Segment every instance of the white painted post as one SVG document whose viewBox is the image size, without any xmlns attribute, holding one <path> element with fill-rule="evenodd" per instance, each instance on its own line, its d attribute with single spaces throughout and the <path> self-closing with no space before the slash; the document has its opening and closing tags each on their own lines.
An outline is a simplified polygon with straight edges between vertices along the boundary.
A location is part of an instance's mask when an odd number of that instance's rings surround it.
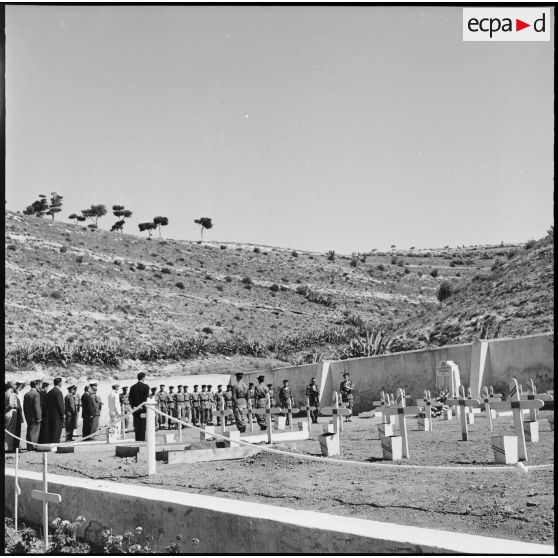
<svg viewBox="0 0 558 558">
<path fill-rule="evenodd" d="M 480 401 L 476 399 L 466 399 L 465 394 L 465 390 L 461 384 L 458 389 L 458 398 L 448 399 L 446 403 L 449 405 L 455 405 L 460 412 L 462 431 L 462 441 L 468 441 L 468 432 L 467 423 L 466 408 L 480 407 Z"/>
<path fill-rule="evenodd" d="M 18 527 L 18 499 L 21 494 L 21 490 L 18 483 L 19 454 L 19 448 L 16 448 L 15 461 L 15 475 L 14 479 L 15 483 L 14 490 L 14 525 L 17 533 Z"/>
<path fill-rule="evenodd" d="M 156 473 L 156 443 L 155 424 L 156 414 L 153 400 L 149 399 L 145 406 L 146 410 L 146 431 L 147 455 L 148 475 L 152 475 Z"/>
<path fill-rule="evenodd" d="M 400 434 L 402 438 L 402 452 L 403 456 L 408 458 L 409 454 L 408 447 L 408 442 L 406 428 L 406 421 L 404 412 L 403 412 L 397 416 L 399 416 L 400 430 Z M 396 389 L 397 399 L 397 406 L 403 409 L 405 406 L 405 400 L 404 391 L 400 388 Z"/>
<path fill-rule="evenodd" d="M 177 424 L 178 432 L 179 442 L 182 443 L 182 439 L 183 433 L 182 434 L 183 427 L 182 423 L 178 422 L 175 424 Z M 177 412 L 179 412 L 178 409 Z"/>
<path fill-rule="evenodd" d="M 253 432 L 254 428 L 253 421 L 253 417 L 251 403 L 250 398 L 248 398 L 247 401 L 247 419 L 249 423 L 250 431 Z"/>
<path fill-rule="evenodd" d="M 336 412 L 334 415 L 334 433 L 337 434 L 341 431 L 342 431 L 343 426 L 342 421 L 342 417 Z M 335 390 L 333 396 L 334 409 L 337 411 L 339 407 L 339 403 L 338 394 Z"/>
<path fill-rule="evenodd" d="M 311 425 L 310 406 L 309 396 L 306 399 L 306 411 L 307 415 L 308 429 L 310 433 L 312 429 Z"/>
<path fill-rule="evenodd" d="M 267 430 L 268 444 L 272 445 L 272 435 L 273 423 L 272 419 L 271 410 L 270 398 L 269 393 L 266 393 L 266 416 Z"/>
</svg>

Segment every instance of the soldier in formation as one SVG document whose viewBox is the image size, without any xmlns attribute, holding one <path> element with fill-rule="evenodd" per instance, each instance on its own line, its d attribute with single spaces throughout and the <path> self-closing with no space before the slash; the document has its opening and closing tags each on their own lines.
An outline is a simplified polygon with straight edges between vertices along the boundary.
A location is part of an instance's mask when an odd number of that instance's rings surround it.
<svg viewBox="0 0 558 558">
<path fill-rule="evenodd" d="M 182 389 L 184 387 L 181 385 L 177 385 L 177 391 L 174 398 L 175 402 L 176 416 L 179 420 L 186 421 L 185 404 L 185 395 Z M 183 424 L 177 423 L 176 425 L 176 429 L 183 428 Z"/>
<path fill-rule="evenodd" d="M 306 396 L 308 397 L 310 406 L 315 407 L 315 409 L 310 411 L 312 423 L 318 423 L 319 405 L 320 404 L 319 397 L 319 389 L 316 383 L 316 378 L 312 378 L 310 383 L 306 389 Z"/>
<path fill-rule="evenodd" d="M 77 426 L 77 420 L 80 404 L 80 400 L 77 394 L 77 386 L 73 384 L 68 387 L 68 392 L 64 399 L 65 426 L 66 434 L 66 441 L 72 441 L 74 432 Z"/>
<path fill-rule="evenodd" d="M 271 407 L 274 407 L 276 404 L 275 395 L 275 391 L 272 384 L 270 382 L 267 386 L 269 390 L 270 402 Z"/>
<path fill-rule="evenodd" d="M 23 419 L 23 414 L 21 410 L 21 405 L 17 395 L 18 391 L 18 387 L 16 383 L 12 382 L 6 382 L 5 387 L 5 404 L 4 408 L 5 416 L 4 428 L 9 432 L 19 437 L 21 436 L 21 427 Z M 14 452 L 19 446 L 19 440 L 8 434 L 5 437 L 5 450 L 10 453 Z"/>
<path fill-rule="evenodd" d="M 23 410 L 27 427 L 26 439 L 28 443 L 27 446 L 27 450 L 38 450 L 36 445 L 39 440 L 39 436 L 42 419 L 42 412 L 39 393 L 37 390 L 37 385 L 36 381 L 31 381 L 29 391 L 24 395 L 23 402 Z"/>
<path fill-rule="evenodd" d="M 292 391 L 289 385 L 289 382 L 286 378 L 283 382 L 283 387 L 280 389 L 279 394 L 280 405 L 282 409 L 286 409 L 294 406 L 294 398 L 292 394 Z M 290 425 L 289 416 L 287 413 L 286 425 Z"/>
<path fill-rule="evenodd" d="M 247 406 L 247 398 L 248 386 L 243 379 L 244 374 L 241 371 L 235 374 L 237 382 L 232 388 L 232 397 L 233 413 L 236 425 L 238 429 L 241 433 L 245 432 L 246 428 L 244 421 L 242 412 Z"/>
<path fill-rule="evenodd" d="M 343 380 L 340 385 L 340 389 L 342 401 L 348 409 L 352 412 L 354 399 L 354 386 L 353 382 L 349 378 L 349 374 L 345 373 L 343 376 Z M 345 417 L 345 422 L 351 422 L 351 418 L 352 414 Z"/>
<path fill-rule="evenodd" d="M 127 417 L 124 419 L 122 427 L 123 427 L 125 432 L 130 431 L 132 423 L 132 417 L 128 415 L 132 409 L 129 399 L 128 389 L 127 385 L 122 387 L 122 392 L 119 397 L 121 408 L 122 414 Z"/>
<path fill-rule="evenodd" d="M 257 377 L 259 384 L 254 388 L 254 392 L 255 408 L 266 408 L 266 397 L 269 392 L 269 388 L 264 384 L 265 376 L 261 375 Z M 257 414 L 256 417 L 257 422 L 261 430 L 266 430 L 267 426 L 266 420 L 266 416 Z"/>
<path fill-rule="evenodd" d="M 193 388 L 193 391 L 191 395 L 192 409 L 192 422 L 194 426 L 199 426 L 201 418 L 201 410 L 200 393 L 198 390 L 199 385 L 195 384 Z"/>
</svg>

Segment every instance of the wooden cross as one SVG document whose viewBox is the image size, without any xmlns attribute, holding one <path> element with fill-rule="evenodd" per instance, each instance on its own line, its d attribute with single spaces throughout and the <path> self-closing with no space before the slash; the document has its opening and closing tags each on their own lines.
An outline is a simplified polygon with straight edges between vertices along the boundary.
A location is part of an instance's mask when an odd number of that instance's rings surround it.
<svg viewBox="0 0 558 558">
<path fill-rule="evenodd" d="M 399 419 L 399 424 L 400 434 L 402 438 L 402 453 L 403 457 L 409 457 L 408 443 L 406 427 L 406 420 L 405 416 L 411 414 L 416 414 L 420 412 L 420 408 L 417 406 L 411 406 L 407 407 L 405 401 L 406 397 L 404 391 L 400 388 L 396 389 L 397 401 L 397 407 L 390 407 L 386 409 L 386 413 L 393 415 L 397 415 Z"/>
<path fill-rule="evenodd" d="M 545 403 L 539 399 L 521 399 L 516 378 L 512 378 L 509 383 L 510 389 L 509 399 L 504 402 L 498 402 L 493 404 L 493 408 L 499 410 L 507 410 L 511 409 L 513 413 L 514 424 L 514 428 L 518 441 L 518 459 L 521 461 L 527 461 L 527 457 L 525 435 L 523 428 L 523 409 L 540 409 Z"/>
<path fill-rule="evenodd" d="M 233 414 L 232 410 L 228 408 L 222 408 L 224 409 L 216 410 L 215 413 L 221 420 L 221 431 L 225 433 L 226 423 L 226 417 L 227 417 Z"/>
<path fill-rule="evenodd" d="M 335 390 L 333 393 L 333 404 L 331 407 L 327 407 L 320 409 L 320 414 L 324 416 L 333 416 L 334 432 L 337 435 L 341 429 L 340 424 L 341 417 L 346 416 L 350 416 L 352 413 L 350 409 L 343 407 L 339 407 L 339 398 L 338 394 Z"/>
<path fill-rule="evenodd" d="M 42 453 L 43 467 L 43 491 L 33 489 L 31 495 L 32 498 L 43 502 L 43 523 L 45 551 L 48 549 L 48 527 L 49 523 L 48 512 L 48 502 L 59 504 L 62 500 L 60 495 L 55 493 L 49 493 L 48 488 L 47 453 Z"/>
<path fill-rule="evenodd" d="M 461 384 L 458 388 L 458 397 L 454 399 L 449 399 L 445 402 L 449 405 L 458 406 L 460 410 L 462 430 L 462 440 L 465 441 L 469 440 L 468 433 L 466 411 L 467 408 L 480 408 L 480 401 L 476 399 L 467 399 L 465 396 L 465 389 Z"/>
<path fill-rule="evenodd" d="M 494 394 L 490 397 L 488 388 L 485 386 L 483 389 L 482 398 L 483 396 L 482 402 L 484 403 L 486 416 L 488 421 L 489 429 L 491 431 L 493 431 L 493 423 L 491 410 L 490 403 L 501 402 L 500 394 L 495 398 Z"/>
<path fill-rule="evenodd" d="M 536 386 L 531 378 L 528 384 L 528 394 L 521 394 L 521 400 L 532 400 L 536 399 L 544 401 L 552 399 L 552 396 L 546 393 L 540 394 L 536 394 Z M 529 421 L 537 421 L 537 409 L 530 409 Z"/>
<path fill-rule="evenodd" d="M 282 409 L 275 407 L 272 408 L 270 404 L 270 397 L 268 392 L 265 397 L 266 403 L 266 408 L 257 408 L 253 409 L 254 414 L 260 415 L 264 415 L 266 419 L 268 442 L 270 444 L 272 444 L 272 426 L 273 424 L 272 419 L 272 415 L 277 415 L 282 413 L 284 411 Z"/>
<path fill-rule="evenodd" d="M 384 391 L 381 391 L 380 397 L 380 401 L 375 401 L 374 400 L 372 404 L 376 407 L 381 407 L 382 409 L 381 411 L 382 415 L 382 420 L 385 424 L 386 420 L 386 415 L 384 414 L 384 410 L 383 408 L 386 406 L 385 393 Z M 389 404 L 389 400 L 388 403 L 386 404 Z"/>
<path fill-rule="evenodd" d="M 311 406 L 310 405 L 310 400 L 308 396 L 306 399 L 306 406 L 302 409 L 306 411 L 309 432 L 311 432 L 312 427 L 311 426 L 312 420 L 311 422 L 311 417 L 310 412 L 314 410 L 319 410 L 319 407 Z"/>
<path fill-rule="evenodd" d="M 292 405 L 290 398 L 287 402 L 287 408 L 285 409 L 281 409 L 281 413 L 286 413 L 289 422 L 290 430 L 294 429 L 293 428 L 293 423 L 292 416 L 293 412 L 295 413 L 299 412 L 299 408 L 293 408 Z"/>
<path fill-rule="evenodd" d="M 430 391 L 424 389 L 424 395 L 423 399 L 417 399 L 416 401 L 417 405 L 424 406 L 425 408 L 425 420 L 428 420 L 428 428 L 425 429 L 432 432 L 432 419 L 431 410 L 432 406 L 431 395 Z"/>
</svg>

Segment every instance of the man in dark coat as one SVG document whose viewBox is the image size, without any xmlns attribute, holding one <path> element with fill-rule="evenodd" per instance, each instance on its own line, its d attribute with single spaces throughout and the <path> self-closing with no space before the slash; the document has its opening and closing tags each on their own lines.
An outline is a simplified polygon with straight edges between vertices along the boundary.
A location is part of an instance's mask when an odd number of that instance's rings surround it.
<svg viewBox="0 0 558 558">
<path fill-rule="evenodd" d="M 85 437 L 89 436 L 92 432 L 93 420 L 95 416 L 95 405 L 90 393 L 90 386 L 85 386 L 85 389 L 81 399 L 82 407 L 82 417 L 83 421 L 82 432 L 82 436 Z"/>
<path fill-rule="evenodd" d="M 38 443 L 40 430 L 41 427 L 42 415 L 39 392 L 36 390 L 36 381 L 30 381 L 30 390 L 24 395 L 23 402 L 23 411 L 27 425 L 27 430 L 26 439 L 28 443 L 27 446 L 27 450 L 30 451 L 37 450 L 36 443 Z"/>
<path fill-rule="evenodd" d="M 137 376 L 138 382 L 131 386 L 129 394 L 129 401 L 132 408 L 136 407 L 147 400 L 149 396 L 150 390 L 148 385 L 144 383 L 145 373 L 141 372 Z M 133 417 L 135 438 L 136 441 L 145 441 L 146 427 L 146 419 L 141 417 L 140 415 L 146 413 L 145 406 L 133 413 Z"/>
<path fill-rule="evenodd" d="M 47 381 L 42 381 L 41 390 L 39 391 L 41 407 L 42 415 L 42 419 L 40 428 L 39 441 L 41 443 L 49 443 L 49 428 L 48 424 L 47 401 L 47 393 L 49 382 Z"/>
<path fill-rule="evenodd" d="M 65 421 L 66 437 L 66 441 L 73 441 L 73 433 L 77 425 L 77 415 L 78 411 L 77 404 L 78 401 L 76 397 L 77 385 L 72 385 L 68 387 L 68 392 L 64 399 L 65 415 L 66 423 Z"/>
<path fill-rule="evenodd" d="M 94 406 L 94 415 L 91 427 L 91 433 L 96 433 L 99 428 L 101 409 L 103 404 L 100 397 L 97 393 L 98 386 L 96 381 L 92 381 L 94 382 L 90 382 L 90 391 Z M 95 439 L 92 436 L 91 440 Z"/>
<path fill-rule="evenodd" d="M 314 410 L 311 410 L 310 413 L 312 423 L 318 423 L 319 407 L 320 403 L 319 398 L 319 389 L 316 383 L 316 378 L 312 378 L 310 384 L 306 388 L 306 395 L 308 398 L 310 406 L 314 407 Z"/>
<path fill-rule="evenodd" d="M 232 391 L 233 393 L 232 397 L 234 418 L 238 429 L 241 433 L 245 432 L 246 426 L 241 412 L 247 408 L 247 400 L 248 386 L 243 379 L 244 374 L 240 372 L 235 374 L 237 382 L 233 387 Z"/>
<path fill-rule="evenodd" d="M 269 388 L 264 384 L 265 376 L 261 375 L 257 377 L 259 384 L 255 387 L 254 392 L 255 403 L 256 408 L 266 408 L 266 397 L 269 392 Z M 256 415 L 257 422 L 261 430 L 266 430 L 267 428 L 266 415 Z"/>
<path fill-rule="evenodd" d="M 61 435 L 64 423 L 65 412 L 64 411 L 64 398 L 60 387 L 63 379 L 59 377 L 54 379 L 54 386 L 46 395 L 48 427 L 49 428 L 48 441 L 50 443 L 60 443 Z"/>
</svg>

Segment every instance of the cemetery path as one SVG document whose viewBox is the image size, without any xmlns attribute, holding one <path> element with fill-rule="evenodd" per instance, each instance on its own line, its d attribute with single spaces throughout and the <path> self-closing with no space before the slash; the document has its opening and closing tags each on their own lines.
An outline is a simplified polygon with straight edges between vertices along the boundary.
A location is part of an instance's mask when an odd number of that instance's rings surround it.
<svg viewBox="0 0 558 558">
<path fill-rule="evenodd" d="M 262 452 L 245 459 L 188 464 L 166 465 L 159 461 L 156 475 L 147 477 L 145 461 L 114 457 L 114 447 L 101 445 L 94 451 L 80 451 L 73 454 L 52 454 L 49 470 L 54 473 L 157 486 L 169 489 L 264 503 L 395 523 L 547 544 L 554 543 L 554 497 L 552 468 L 531 469 L 527 476 L 517 468 L 490 467 L 493 463 L 489 433 L 484 416 L 477 416 L 470 428 L 470 440 L 462 443 L 459 422 L 435 419 L 433 432 L 419 432 L 416 419 L 408 419 L 410 458 L 402 461 L 417 468 L 400 467 L 382 461 L 376 419 L 352 419 L 341 435 L 341 459 L 361 462 L 357 465 L 306 460 L 298 455 L 286 456 Z M 528 465 L 554 464 L 554 437 L 547 419 L 552 413 L 542 412 L 540 418 L 540 443 L 527 443 Z M 320 454 L 317 439 L 321 426 L 309 440 L 285 443 L 275 447 L 313 456 Z M 40 453 L 24 452 L 19 460 L 23 469 L 40 470 Z M 512 434 L 512 417 L 501 417 L 496 420 L 494 435 Z M 215 446 L 214 442 L 199 443 L 197 433 L 188 430 L 183 438 L 195 448 Z M 435 466 L 452 466 L 460 469 L 442 469 Z M 6 463 L 9 467 L 11 455 L 6 455 Z"/>
</svg>

